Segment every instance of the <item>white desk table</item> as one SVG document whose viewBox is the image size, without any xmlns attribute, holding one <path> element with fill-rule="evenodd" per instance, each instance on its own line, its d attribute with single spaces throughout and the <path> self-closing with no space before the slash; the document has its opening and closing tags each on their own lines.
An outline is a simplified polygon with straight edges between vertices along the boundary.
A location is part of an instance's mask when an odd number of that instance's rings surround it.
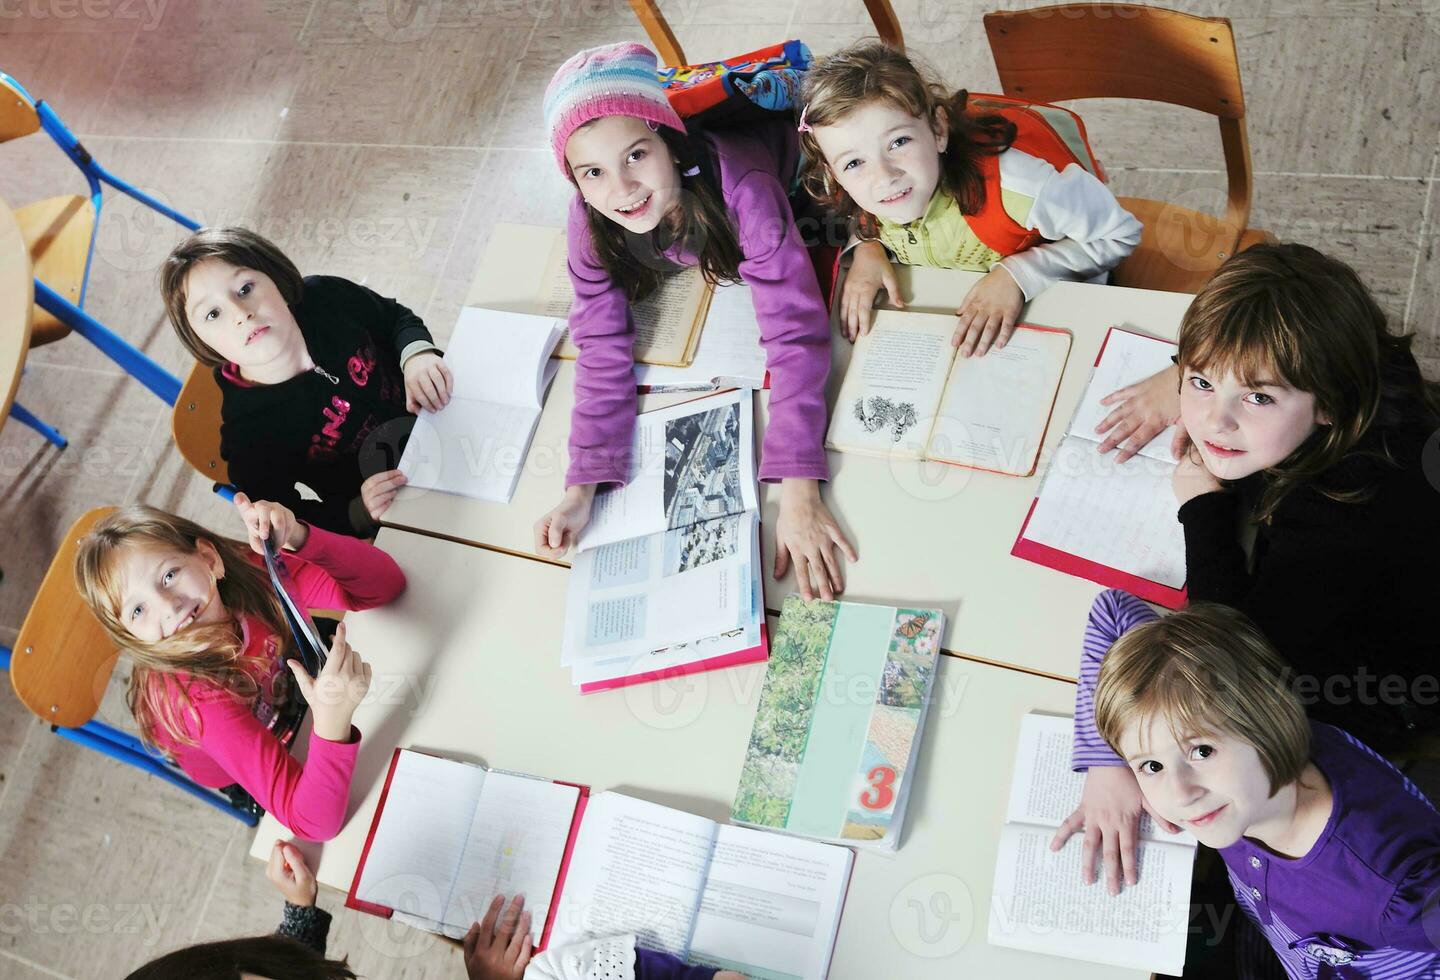
<svg viewBox="0 0 1440 980">
<path fill-rule="evenodd" d="M 563 568 L 388 528 L 377 539 L 409 575 L 410 587 L 392 606 L 348 615 L 349 639 L 374 667 L 373 693 L 354 718 L 364 737 L 352 788 L 349 820 L 335 841 L 302 847 L 324 885 L 348 890 L 393 748 L 413 747 L 506 768 L 588 783 L 594 792 L 612 789 L 723 821 L 728 816 L 764 673 L 760 664 L 591 696 L 576 694 L 558 660 L 562 623 L 554 613 L 567 575 Z M 834 978 L 1031 978 L 1048 974 L 1081 980 L 1144 975 L 990 946 L 985 937 L 995 858 L 1020 718 L 1032 709 L 1069 714 L 1075 689 L 1062 682 L 943 656 L 902 846 L 896 857 L 858 854 L 830 975 Z M 283 827 L 267 816 L 257 832 L 250 855 L 263 860 Z M 367 940 L 403 944 L 404 928 L 373 920 L 365 925 Z"/>
</svg>

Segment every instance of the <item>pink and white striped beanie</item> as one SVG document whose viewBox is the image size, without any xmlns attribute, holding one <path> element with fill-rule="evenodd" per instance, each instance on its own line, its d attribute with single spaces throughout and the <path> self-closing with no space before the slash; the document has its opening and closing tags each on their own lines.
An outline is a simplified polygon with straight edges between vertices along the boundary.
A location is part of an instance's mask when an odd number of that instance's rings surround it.
<svg viewBox="0 0 1440 980">
<path fill-rule="evenodd" d="M 565 157 L 565 147 L 570 136 L 578 127 L 597 118 L 613 115 L 634 116 L 657 126 L 664 125 L 685 133 L 684 123 L 672 107 L 656 74 L 658 58 L 649 48 L 633 42 L 624 42 L 584 50 L 571 57 L 558 68 L 545 92 L 543 110 L 554 156 L 563 173 L 569 179 L 570 173 Z"/>
</svg>

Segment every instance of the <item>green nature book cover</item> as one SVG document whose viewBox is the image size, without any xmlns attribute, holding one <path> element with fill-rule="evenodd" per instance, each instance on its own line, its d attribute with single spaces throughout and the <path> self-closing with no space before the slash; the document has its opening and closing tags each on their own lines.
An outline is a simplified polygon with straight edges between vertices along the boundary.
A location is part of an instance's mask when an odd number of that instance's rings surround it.
<svg viewBox="0 0 1440 980">
<path fill-rule="evenodd" d="M 944 620 L 939 610 L 802 599 L 791 594 L 783 606 L 732 812 L 733 821 L 826 840 L 895 848 L 937 664 Z"/>
</svg>

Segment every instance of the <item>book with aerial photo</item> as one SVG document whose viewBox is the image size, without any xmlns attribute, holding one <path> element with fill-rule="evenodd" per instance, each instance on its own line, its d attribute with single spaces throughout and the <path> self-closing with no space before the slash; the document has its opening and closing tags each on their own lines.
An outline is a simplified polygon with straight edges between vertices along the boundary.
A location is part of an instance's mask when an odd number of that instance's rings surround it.
<svg viewBox="0 0 1440 980">
<path fill-rule="evenodd" d="M 597 492 L 590 522 L 580 536 L 567 588 L 561 663 L 571 668 L 574 681 L 581 686 L 704 663 L 698 670 L 765 659 L 758 502 L 755 486 L 752 403 L 748 392 L 732 391 L 641 415 L 637 421 L 630 483 Z"/>
<path fill-rule="evenodd" d="M 784 602 L 732 811 L 734 822 L 851 845 L 896 850 L 934 680 L 945 618 L 940 610 L 804 599 L 792 593 Z"/>
</svg>

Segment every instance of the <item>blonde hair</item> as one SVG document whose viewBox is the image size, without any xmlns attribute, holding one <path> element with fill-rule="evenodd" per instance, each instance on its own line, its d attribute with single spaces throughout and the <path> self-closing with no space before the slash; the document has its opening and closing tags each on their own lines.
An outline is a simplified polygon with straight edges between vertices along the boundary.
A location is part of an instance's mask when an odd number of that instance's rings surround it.
<svg viewBox="0 0 1440 980">
<path fill-rule="evenodd" d="M 1116 641 L 1102 663 L 1095 694 L 1094 717 L 1097 730 L 1117 752 L 1122 733 L 1130 723 L 1140 723 L 1142 732 L 1150 719 L 1163 718 L 1178 743 L 1203 732 L 1230 735 L 1254 747 L 1269 778 L 1271 795 L 1299 778 L 1309 760 L 1310 730 L 1302 705 L 1286 685 L 1289 668 L 1247 616 L 1229 607 L 1208 603 L 1194 603 L 1182 611 L 1132 628 Z"/>
<path fill-rule="evenodd" d="M 1003 153 L 1015 139 L 1015 125 L 998 114 L 981 115 L 967 110 L 968 93 L 962 89 L 950 95 L 939 83 L 927 77 L 906 54 L 878 39 L 865 39 L 829 56 L 819 58 L 805 74 L 801 96 L 804 125 L 811 127 L 835 124 L 860 107 L 880 100 L 933 126 L 943 117 L 949 124 L 949 135 L 942 157 L 940 189 L 954 198 L 964 214 L 978 214 L 985 202 L 985 182 L 978 165 L 979 157 Z M 873 217 L 860 210 L 833 178 L 828 163 L 812 131 L 800 131 L 804 160 L 801 183 L 817 202 L 850 221 L 861 238 L 874 238 L 878 232 Z"/>
<path fill-rule="evenodd" d="M 119 559 L 126 550 L 137 547 L 167 548 L 194 555 L 204 540 L 218 552 L 224 573 L 217 582 L 220 600 L 231 617 L 254 616 L 266 625 L 282 643 L 282 662 L 290 641 L 279 602 L 265 574 L 250 559 L 247 544 L 215 535 L 191 521 L 148 506 L 131 505 L 105 518 L 79 543 L 75 564 L 75 582 L 80 595 L 113 642 L 135 662 L 126 696 L 143 740 L 153 747 L 160 731 L 179 744 L 198 744 L 182 722 L 182 714 L 194 711 L 188 688 L 194 682 L 216 685 L 252 705 L 262 696 L 256 676 L 261 665 L 254 657 L 246 657 L 241 633 L 235 621 L 206 625 L 193 625 L 157 642 L 145 642 L 129 634 L 121 617 L 124 583 Z M 167 678 L 179 676 L 179 711 L 168 690 Z"/>
<path fill-rule="evenodd" d="M 1426 384 L 1410 351 L 1412 337 L 1390 334 L 1385 315 L 1353 268 L 1310 247 L 1293 243 L 1264 243 L 1230 257 L 1202 289 L 1183 316 L 1178 340 L 1181 369 L 1230 373 L 1246 384 L 1268 378 L 1312 394 L 1326 422 L 1286 459 L 1266 471 L 1266 485 L 1253 516 L 1258 521 L 1270 516 L 1283 498 L 1297 486 L 1313 482 L 1320 493 L 1341 502 L 1367 499 L 1374 489 L 1366 486 L 1326 487 L 1316 478 L 1353 453 L 1371 430 L 1379 432 L 1378 448 L 1369 453 L 1394 466 L 1395 458 L 1386 444 L 1387 431 L 1420 423 L 1430 428 L 1440 423 L 1440 401 L 1434 385 Z"/>
</svg>

